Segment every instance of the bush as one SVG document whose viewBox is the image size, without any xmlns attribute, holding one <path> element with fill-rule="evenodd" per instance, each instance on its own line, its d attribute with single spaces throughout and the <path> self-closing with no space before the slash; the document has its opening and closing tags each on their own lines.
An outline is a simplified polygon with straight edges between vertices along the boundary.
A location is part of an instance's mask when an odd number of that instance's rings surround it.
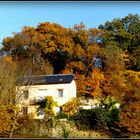
<svg viewBox="0 0 140 140">
<path fill-rule="evenodd" d="M 70 134 L 70 130 L 64 125 L 63 127 L 62 125 L 62 134 L 63 138 L 68 138 Z"/>
<path fill-rule="evenodd" d="M 56 118 L 59 119 L 68 118 L 68 116 L 65 112 L 61 111 L 59 113 L 58 111 Z"/>
<path fill-rule="evenodd" d="M 102 114 L 100 109 L 92 109 L 90 110 L 80 109 L 77 115 L 76 115 L 72 118 L 74 119 L 76 124 L 78 128 L 82 130 L 93 129 L 99 129 L 97 128 L 105 125 L 105 121 L 104 116 L 102 111 Z"/>
<path fill-rule="evenodd" d="M 115 108 L 115 109 L 110 110 L 108 113 L 108 117 L 107 124 L 109 127 L 113 127 L 115 122 L 118 122 L 120 119 L 120 110 Z"/>
<path fill-rule="evenodd" d="M 79 128 L 77 129 L 84 130 L 94 129 L 99 130 L 104 129 L 108 129 L 108 127 L 113 126 L 114 123 L 119 120 L 119 110 L 117 109 L 107 110 L 103 108 L 97 108 L 88 110 L 82 109 L 80 109 L 78 113 L 74 116 L 73 117 L 74 120 L 76 125 Z"/>
<path fill-rule="evenodd" d="M 63 112 L 64 112 L 69 116 L 73 116 L 79 109 L 80 102 L 79 102 L 77 98 L 74 98 L 72 99 L 68 102 L 63 105 L 62 108 Z"/>
<path fill-rule="evenodd" d="M 83 130 L 91 129 L 90 128 L 90 119 L 92 115 L 91 113 L 93 113 L 89 110 L 80 109 L 79 112 L 74 116 L 70 118 L 74 119 L 75 123 L 78 128 L 78 129 Z"/>
</svg>

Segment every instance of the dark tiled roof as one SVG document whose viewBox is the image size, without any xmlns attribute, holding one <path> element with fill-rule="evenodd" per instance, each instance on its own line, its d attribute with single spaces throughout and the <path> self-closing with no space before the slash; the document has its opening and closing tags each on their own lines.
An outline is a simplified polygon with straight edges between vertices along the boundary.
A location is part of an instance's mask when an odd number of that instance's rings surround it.
<svg viewBox="0 0 140 140">
<path fill-rule="evenodd" d="M 56 74 L 52 75 L 48 75 L 32 76 L 25 76 L 18 79 L 16 85 L 38 85 L 53 84 L 58 84 L 67 83 L 71 83 L 74 78 L 74 75 L 70 74 Z"/>
</svg>

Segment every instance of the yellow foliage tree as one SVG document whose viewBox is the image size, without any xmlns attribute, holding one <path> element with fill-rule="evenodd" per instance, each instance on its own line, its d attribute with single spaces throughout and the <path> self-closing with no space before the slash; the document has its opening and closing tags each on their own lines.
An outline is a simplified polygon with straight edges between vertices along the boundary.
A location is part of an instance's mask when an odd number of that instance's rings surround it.
<svg viewBox="0 0 140 140">
<path fill-rule="evenodd" d="M 69 116 L 72 116 L 73 115 L 78 111 L 80 103 L 79 103 L 78 99 L 74 98 L 72 100 L 66 103 L 62 106 L 62 110 Z"/>
</svg>

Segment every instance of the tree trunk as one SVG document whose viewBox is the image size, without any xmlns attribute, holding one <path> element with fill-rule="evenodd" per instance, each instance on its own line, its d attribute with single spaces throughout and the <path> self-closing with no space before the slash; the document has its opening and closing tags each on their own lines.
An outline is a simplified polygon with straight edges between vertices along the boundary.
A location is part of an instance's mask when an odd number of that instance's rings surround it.
<svg viewBox="0 0 140 140">
<path fill-rule="evenodd" d="M 10 133 L 9 134 L 9 138 L 12 138 L 15 127 L 16 121 L 16 115 L 17 115 L 15 110 L 14 109 L 14 114 L 13 123 L 11 127 Z"/>
<path fill-rule="evenodd" d="M 12 138 L 14 129 L 14 125 L 13 125 L 10 132 L 9 137 L 10 138 Z"/>
</svg>

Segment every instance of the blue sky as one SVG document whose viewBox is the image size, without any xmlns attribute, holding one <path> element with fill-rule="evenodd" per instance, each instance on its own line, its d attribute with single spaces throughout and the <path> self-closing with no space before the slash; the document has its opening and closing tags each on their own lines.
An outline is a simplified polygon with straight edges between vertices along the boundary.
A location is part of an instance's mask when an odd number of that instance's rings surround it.
<svg viewBox="0 0 140 140">
<path fill-rule="evenodd" d="M 36 27 L 39 23 L 48 21 L 52 23 L 57 23 L 63 26 L 64 27 L 73 27 L 73 25 L 82 22 L 89 28 L 94 27 L 98 27 L 98 25 L 103 24 L 107 21 L 108 21 L 114 20 L 112 19 L 120 17 L 121 18 L 128 15 L 128 13 L 136 14 L 140 14 L 140 2 L 122 2 L 106 2 L 108 1 L 101 2 L 97 1 L 89 2 L 84 1 L 74 2 L 62 1 L 64 2 L 44 2 L 36 2 L 21 2 L 16 1 L 14 2 L 8 2 L 4 1 L 6 2 L 0 2 L 0 43 L 4 37 L 12 36 L 13 31 L 14 32 L 20 32 L 23 26 L 31 26 Z"/>
</svg>

